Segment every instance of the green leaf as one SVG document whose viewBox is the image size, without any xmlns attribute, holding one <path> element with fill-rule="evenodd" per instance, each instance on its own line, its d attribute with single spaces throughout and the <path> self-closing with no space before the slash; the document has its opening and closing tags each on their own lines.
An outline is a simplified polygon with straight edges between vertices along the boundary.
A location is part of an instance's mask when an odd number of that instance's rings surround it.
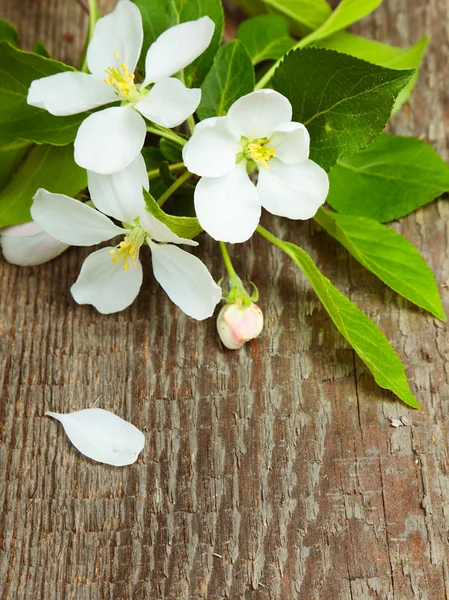
<svg viewBox="0 0 449 600">
<path fill-rule="evenodd" d="M 74 71 L 74 69 L 62 63 L 32 53 L 24 52 L 15 48 L 6 42 L 0 42 L 0 145 L 7 145 L 19 140 L 24 140 L 57 145 L 66 145 L 74 140 L 80 123 L 86 118 L 87 113 L 72 116 L 58 117 L 51 115 L 45 110 L 27 105 L 26 101 L 29 87 L 33 80 L 66 71 Z"/>
<path fill-rule="evenodd" d="M 200 87 L 212 64 L 214 56 L 219 48 L 223 30 L 224 17 L 222 4 L 220 0 L 172 0 L 168 2 L 157 0 L 134 0 L 142 15 L 144 34 L 144 43 L 139 64 L 143 73 L 145 69 L 145 59 L 147 50 L 160 34 L 169 28 L 180 23 L 198 19 L 204 16 L 209 16 L 215 23 L 214 35 L 210 45 L 203 54 L 184 70 L 184 77 L 187 87 Z"/>
<path fill-rule="evenodd" d="M 253 16 L 262 14 L 268 12 L 283 16 L 288 19 L 293 33 L 302 36 L 320 27 L 328 19 L 332 12 L 331 8 L 326 0 L 235 0 L 235 3 L 242 7 L 247 13 Z"/>
<path fill-rule="evenodd" d="M 158 205 L 152 195 L 145 190 L 143 190 L 147 209 L 153 216 L 166 225 L 178 236 L 188 239 L 192 239 L 199 235 L 203 231 L 196 217 L 183 217 L 170 215 L 164 212 Z"/>
<path fill-rule="evenodd" d="M 0 17 L 0 41 L 8 42 L 13 46 L 17 48 L 19 47 L 19 43 L 18 32 L 16 28 L 8 21 Z"/>
<path fill-rule="evenodd" d="M 221 47 L 217 53 L 212 67 L 203 84 L 201 102 L 197 110 L 197 114 L 201 120 L 211 117 L 225 115 L 230 106 L 240 97 L 253 91 L 255 83 L 254 71 L 249 54 L 242 43 L 237 39 Z"/>
<path fill-rule="evenodd" d="M 167 139 L 161 138 L 159 144 L 161 152 L 164 158 L 169 161 L 174 163 L 182 161 L 182 148 L 177 144 Z"/>
<path fill-rule="evenodd" d="M 252 64 L 255 65 L 267 60 L 278 60 L 284 56 L 295 44 L 295 40 L 289 36 L 289 25 L 285 18 L 278 15 L 261 15 L 250 19 L 244 20 L 239 27 L 237 33 L 237 37 L 245 46 L 251 58 Z"/>
<path fill-rule="evenodd" d="M 31 145 L 29 142 L 18 142 L 5 146 L 0 146 L 0 190 L 4 188 L 11 178 L 16 168 Z"/>
<path fill-rule="evenodd" d="M 318 46 L 345 53 L 378 65 L 394 69 L 401 69 L 416 68 L 416 73 L 409 83 L 399 94 L 393 110 L 393 114 L 397 112 L 408 98 L 413 90 L 418 78 L 418 70 L 430 39 L 429 36 L 425 36 L 414 45 L 407 48 L 401 48 L 366 39 L 362 37 L 342 31 L 320 42 Z"/>
<path fill-rule="evenodd" d="M 315 219 L 325 230 L 342 244 L 362 265 L 373 273 L 392 289 L 416 305 L 428 311 L 441 320 L 446 320 L 435 278 L 432 272 L 424 259 L 413 244 L 405 238 L 386 226 L 367 218 L 332 213 L 321 208 L 316 214 Z"/>
<path fill-rule="evenodd" d="M 306 48 L 290 52 L 276 71 L 273 80 L 273 87 L 289 99 L 293 107 L 293 119 L 306 125 L 311 136 L 311 158 L 328 171 L 340 157 L 351 155 L 370 144 L 381 132 L 389 119 L 395 99 L 414 74 L 413 70 L 397 70 L 384 68 L 338 52 L 317 48 Z"/>
<path fill-rule="evenodd" d="M 33 49 L 33 53 L 35 53 L 46 58 L 51 58 L 50 54 L 47 48 L 43 43 L 38 40 L 34 42 Z"/>
<path fill-rule="evenodd" d="M 0 227 L 23 223 L 31 219 L 30 212 L 33 197 L 39 188 L 43 188 L 51 192 L 60 193 L 73 197 L 87 186 L 87 180 L 86 171 L 78 166 L 73 159 L 73 145 L 58 147 L 47 145 L 42 145 L 34 147 L 17 175 L 0 194 Z"/>
<path fill-rule="evenodd" d="M 392 221 L 410 213 L 434 200 L 449 190 L 449 167 L 429 144 L 417 138 L 403 137 L 383 134 L 365 150 L 353 156 L 342 158 L 330 173 L 330 189 L 327 201 L 330 206 L 339 212 L 367 217 L 380 222 Z"/>
<path fill-rule="evenodd" d="M 336 289 L 333 285 L 319 270 L 305 251 L 293 244 L 279 240 L 259 226 L 258 231 L 287 254 L 301 269 L 307 277 L 316 293 L 339 331 L 351 345 L 369 369 L 380 387 L 391 390 L 405 403 L 414 408 L 420 408 L 409 387 L 403 366 L 400 359 L 381 330 L 356 306 L 349 299 Z"/>
<path fill-rule="evenodd" d="M 383 0 L 341 0 L 335 11 L 330 16 L 324 24 L 307 36 L 307 44 L 321 40 L 338 32 L 347 28 L 354 23 L 368 15 L 372 12 L 381 4 Z"/>
</svg>

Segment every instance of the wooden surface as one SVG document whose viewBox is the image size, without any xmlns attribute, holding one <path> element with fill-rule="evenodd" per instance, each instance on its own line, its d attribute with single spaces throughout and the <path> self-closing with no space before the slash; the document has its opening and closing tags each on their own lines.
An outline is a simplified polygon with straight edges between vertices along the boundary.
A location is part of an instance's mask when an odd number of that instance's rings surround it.
<svg viewBox="0 0 449 600">
<path fill-rule="evenodd" d="M 168 300 L 147 267 L 142 292 L 132 307 L 120 314 L 104 317 L 90 307 L 75 305 L 69 292 L 88 249 L 72 249 L 46 266 L 22 269 L 1 262 L 0 329 L 1 433 L 0 458 L 3 484 L 0 488 L 0 600 L 280 599 L 285 600 L 441 600 L 449 597 L 448 328 L 402 300 L 351 259 L 341 247 L 311 224 L 265 217 L 263 224 L 282 237 L 298 243 L 311 253 L 325 274 L 382 327 L 403 359 L 422 410 L 413 412 L 377 387 L 369 373 L 338 334 L 304 278 L 286 257 L 257 237 L 249 244 L 231 248 L 239 273 L 258 284 L 267 325 L 261 339 L 237 353 L 223 351 L 217 342 L 214 319 L 199 324 L 183 315 Z M 385 0 L 384 5 L 355 29 L 368 37 L 400 45 L 411 44 L 428 31 L 433 37 L 418 86 L 409 107 L 393 121 L 396 133 L 424 136 L 448 159 L 449 0 Z M 63 412 L 93 406 L 110 409 L 146 431 L 146 447 L 137 464 L 121 469 L 94 464 L 79 454 L 68 442 L 59 423 L 43 416 L 46 409 Z M 54 57 L 75 62 L 87 20 L 75 0 L 1 0 L 0 14 L 18 25 L 26 48 L 37 37 L 47 44 Z M 417 245 L 437 274 L 447 313 L 449 308 L 448 204 L 444 199 L 393 225 Z M 204 237 L 198 252 L 218 279 L 224 274 L 217 247 Z M 407 425 L 394 429 L 390 417 L 405 417 Z M 114 0 L 104 0 L 103 8 L 114 6 Z"/>
</svg>

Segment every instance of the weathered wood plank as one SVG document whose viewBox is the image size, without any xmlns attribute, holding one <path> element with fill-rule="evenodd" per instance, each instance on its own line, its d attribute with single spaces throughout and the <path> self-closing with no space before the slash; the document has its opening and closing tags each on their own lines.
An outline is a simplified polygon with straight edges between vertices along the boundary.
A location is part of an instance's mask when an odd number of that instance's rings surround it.
<svg viewBox="0 0 449 600">
<path fill-rule="evenodd" d="M 300 243 L 316 260 L 325 273 L 383 328 L 403 358 L 423 410 L 414 413 L 377 388 L 371 377 L 337 333 L 306 282 L 289 262 L 260 238 L 231 250 L 240 274 L 258 284 L 267 323 L 263 337 L 238 353 L 223 352 L 217 342 L 213 320 L 196 324 L 172 306 L 147 269 L 141 295 L 132 307 L 120 315 L 102 316 L 89 307 L 75 305 L 68 291 L 88 250 L 72 249 L 48 265 L 20 270 L 1 261 L 0 328 L 1 430 L 0 458 L 4 483 L 0 488 L 0 599 L 9 600 L 28 598 L 89 600 L 190 599 L 400 600 L 449 598 L 448 547 L 449 504 L 448 445 L 448 340 L 447 327 L 404 302 L 354 262 L 338 245 L 311 224 L 266 218 L 264 224 L 280 236 Z M 356 29 L 368 37 L 398 44 L 412 43 L 427 31 L 434 36 L 421 78 L 408 110 L 394 119 L 395 132 L 425 136 L 448 159 L 446 127 L 448 120 L 448 0 L 386 0 L 381 8 Z M 42 416 L 46 410 L 68 411 L 94 405 L 111 409 L 147 432 L 147 443 L 141 459 L 130 468 L 116 469 L 88 462 L 70 446 L 58 424 Z M 38 36 L 56 57 L 75 63 L 87 21 L 78 3 L 52 0 L 2 0 L 0 14 L 14 21 L 27 48 Z M 449 283 L 448 202 L 443 200 L 394 225 L 418 246 L 436 273 L 440 284 Z M 198 253 L 218 279 L 223 271 L 216 246 L 204 238 Z M 388 420 L 405 415 L 410 424 L 394 430 Z M 447 289 L 443 287 L 443 302 L 449 307 Z"/>
</svg>

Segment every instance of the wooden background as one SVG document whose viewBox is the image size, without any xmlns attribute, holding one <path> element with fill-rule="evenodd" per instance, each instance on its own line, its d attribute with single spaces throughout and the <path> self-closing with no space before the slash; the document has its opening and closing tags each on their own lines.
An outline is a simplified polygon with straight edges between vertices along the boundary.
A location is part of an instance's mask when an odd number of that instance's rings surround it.
<svg viewBox="0 0 449 600">
<path fill-rule="evenodd" d="M 280 599 L 285 600 L 440 600 L 449 597 L 448 327 L 405 302 L 351 259 L 339 245 L 313 225 L 266 217 L 262 223 L 281 237 L 298 243 L 310 252 L 326 275 L 382 327 L 406 364 L 411 385 L 423 407 L 413 412 L 375 385 L 369 373 L 339 335 L 299 271 L 277 250 L 260 238 L 231 249 L 240 274 L 258 284 L 267 325 L 261 339 L 237 353 L 222 350 L 217 340 L 214 320 L 198 323 L 184 316 L 168 300 L 147 268 L 142 293 L 129 310 L 107 317 L 86 306 L 76 306 L 69 292 L 88 249 L 72 249 L 46 266 L 22 269 L 1 262 L 0 331 L 1 430 L 0 541 L 0 600 Z M 401 45 L 411 44 L 428 31 L 433 37 L 418 86 L 409 106 L 394 120 L 393 129 L 398 133 L 425 137 L 448 159 L 449 0 L 385 0 L 381 8 L 354 29 L 370 38 Z M 59 423 L 43 416 L 46 409 L 63 412 L 92 406 L 110 409 L 146 431 L 146 447 L 137 463 L 123 470 L 92 463 L 71 447 Z M 53 56 L 72 63 L 77 60 L 87 22 L 84 12 L 74 0 L 0 0 L 0 14 L 18 25 L 25 48 L 37 37 L 47 44 Z M 448 203 L 446 198 L 393 225 L 418 246 L 438 277 L 447 313 L 449 308 Z M 203 237 L 199 252 L 217 279 L 224 274 L 217 246 Z M 394 429 L 390 417 L 404 417 L 407 425 Z M 102 10 L 113 8 L 114 0 L 103 0 Z"/>
</svg>

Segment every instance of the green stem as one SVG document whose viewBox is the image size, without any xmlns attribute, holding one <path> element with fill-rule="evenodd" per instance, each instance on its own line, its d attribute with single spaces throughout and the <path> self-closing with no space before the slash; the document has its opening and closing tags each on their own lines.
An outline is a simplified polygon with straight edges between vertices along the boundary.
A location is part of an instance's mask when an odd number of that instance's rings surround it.
<svg viewBox="0 0 449 600">
<path fill-rule="evenodd" d="M 261 226 L 259 225 L 257 228 L 257 232 L 262 236 L 273 244 L 280 248 L 285 252 L 285 250 L 282 245 L 282 244 L 278 238 L 277 238 L 268 231 Z"/>
<path fill-rule="evenodd" d="M 237 274 L 234 268 L 225 244 L 224 242 L 220 241 L 219 243 L 225 265 L 228 272 L 229 277 L 230 281 L 237 279 L 240 281 L 240 279 Z"/>
<path fill-rule="evenodd" d="M 170 172 L 175 173 L 181 171 L 185 169 L 185 166 L 183 162 L 179 162 L 171 165 L 170 164 L 168 168 Z M 155 169 L 147 172 L 148 173 L 148 177 L 150 181 L 159 177 L 160 175 L 160 169 Z"/>
<path fill-rule="evenodd" d="M 269 82 L 273 76 L 275 71 L 282 61 L 284 57 L 275 62 L 271 68 L 262 76 L 255 86 L 255 90 L 263 89 Z M 313 40 L 309 38 L 313 35 L 311 34 L 305 37 L 296 44 L 291 50 L 299 49 L 304 47 Z"/>
<path fill-rule="evenodd" d="M 86 57 L 85 55 L 81 70 L 83 72 L 88 72 L 87 61 L 87 48 L 93 36 L 95 25 L 100 16 L 96 1 L 97 0 L 88 0 L 89 12 L 89 24 L 88 33 L 85 45 Z"/>
<path fill-rule="evenodd" d="M 171 141 L 180 146 L 184 146 L 187 142 L 186 140 L 174 132 L 170 130 L 155 124 L 151 125 L 147 125 L 147 131 L 156 135 L 164 138 Z"/>
<path fill-rule="evenodd" d="M 192 173 L 186 170 L 186 172 L 181 175 L 161 196 L 158 200 L 158 204 L 161 208 L 166 201 L 166 200 L 170 198 L 176 190 L 180 187 L 191 177 Z"/>
<path fill-rule="evenodd" d="M 187 123 L 191 134 L 193 134 L 193 133 L 195 126 L 195 121 L 193 117 L 193 115 L 192 114 L 189 118 L 188 116 Z"/>
</svg>

